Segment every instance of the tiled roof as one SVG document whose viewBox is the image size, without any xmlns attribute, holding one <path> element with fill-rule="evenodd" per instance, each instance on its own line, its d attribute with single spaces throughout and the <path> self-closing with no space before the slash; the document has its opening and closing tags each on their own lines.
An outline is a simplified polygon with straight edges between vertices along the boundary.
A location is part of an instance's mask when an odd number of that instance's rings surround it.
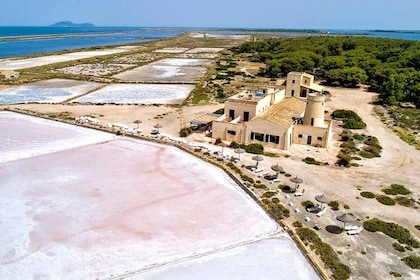
<svg viewBox="0 0 420 280">
<path fill-rule="evenodd" d="M 280 102 L 271 106 L 265 111 L 258 115 L 254 117 L 251 121 L 258 120 L 266 120 L 274 123 L 286 128 L 290 127 L 293 122 L 293 118 L 302 116 L 302 115 L 305 110 L 306 105 L 306 101 L 296 97 L 288 97 Z"/>
</svg>

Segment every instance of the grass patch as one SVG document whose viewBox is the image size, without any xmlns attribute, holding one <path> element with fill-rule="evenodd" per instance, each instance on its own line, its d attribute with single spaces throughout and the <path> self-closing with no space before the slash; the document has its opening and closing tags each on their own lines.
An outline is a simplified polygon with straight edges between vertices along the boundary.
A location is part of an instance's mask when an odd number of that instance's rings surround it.
<svg viewBox="0 0 420 280">
<path fill-rule="evenodd" d="M 332 272 L 333 279 L 347 279 L 350 277 L 351 271 L 349 267 L 339 261 L 338 255 L 329 244 L 322 241 L 315 231 L 311 229 L 307 228 L 298 228 L 297 233 L 299 237 L 306 245 L 310 245 L 311 249 L 315 250 L 315 253 L 320 256 L 320 258 L 324 263 L 327 268 Z"/>
<path fill-rule="evenodd" d="M 396 201 L 390 197 L 386 195 L 378 195 L 376 198 L 377 201 L 385 205 L 392 206 L 396 204 Z"/>
<path fill-rule="evenodd" d="M 294 221 L 293 224 L 293 226 L 297 228 L 301 228 L 303 226 L 301 222 L 299 221 Z"/>
<path fill-rule="evenodd" d="M 364 229 L 368 231 L 373 232 L 379 231 L 397 240 L 402 244 L 406 244 L 415 248 L 419 248 L 420 244 L 415 238 L 411 236 L 410 232 L 406 229 L 398 224 L 385 222 L 379 219 L 375 218 L 364 222 L 363 225 Z"/>
<path fill-rule="evenodd" d="M 403 262 L 413 269 L 420 269 L 420 257 L 418 256 L 411 255 L 406 257 L 405 257 L 401 259 Z"/>
<path fill-rule="evenodd" d="M 277 193 L 272 191 L 268 191 L 262 194 L 263 199 L 264 198 L 270 198 L 276 195 Z"/>
<path fill-rule="evenodd" d="M 388 188 L 382 189 L 383 192 L 388 195 L 406 195 L 411 194 L 411 191 L 406 188 L 402 185 L 397 184 L 393 184 Z"/>
<path fill-rule="evenodd" d="M 373 193 L 368 191 L 364 191 L 359 194 L 362 196 L 362 197 L 371 199 L 376 197 L 377 196 Z"/>
</svg>

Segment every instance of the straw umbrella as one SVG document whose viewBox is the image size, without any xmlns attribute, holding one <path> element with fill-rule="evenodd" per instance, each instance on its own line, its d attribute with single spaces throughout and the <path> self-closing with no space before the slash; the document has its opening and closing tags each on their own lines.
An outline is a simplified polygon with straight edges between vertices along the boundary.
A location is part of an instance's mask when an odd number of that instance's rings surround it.
<svg viewBox="0 0 420 280">
<path fill-rule="evenodd" d="M 271 168 L 272 170 L 276 172 L 276 176 L 277 178 L 279 173 L 284 171 L 284 170 L 280 165 L 279 167 L 278 162 L 276 165 L 272 165 Z"/>
<path fill-rule="evenodd" d="M 329 203 L 330 201 L 330 199 L 326 196 L 323 194 L 315 196 L 315 198 L 317 201 L 321 203 L 321 206 L 320 207 L 322 211 L 322 204 L 324 203 Z"/>
<path fill-rule="evenodd" d="M 254 160 L 256 161 L 256 167 L 258 167 L 258 165 L 259 161 L 263 161 L 264 158 L 262 156 L 258 155 L 254 156 L 253 155 L 252 160 Z"/>
<path fill-rule="evenodd" d="M 154 128 L 156 128 L 158 133 L 159 133 L 159 129 L 163 127 L 161 124 L 157 123 L 158 124 L 154 125 Z"/>
<path fill-rule="evenodd" d="M 238 154 L 238 157 L 240 161 L 240 154 L 245 152 L 246 151 L 242 148 L 238 148 L 233 151 Z"/>
<path fill-rule="evenodd" d="M 299 178 L 297 175 L 289 180 L 294 183 L 295 183 L 295 192 L 299 183 L 300 185 L 303 181 L 303 179 Z"/>
<path fill-rule="evenodd" d="M 345 230 L 345 224 L 349 222 L 353 222 L 355 220 L 353 216 L 350 215 L 345 212 L 345 213 L 336 217 L 337 220 L 343 222 L 343 227 Z"/>
<path fill-rule="evenodd" d="M 133 123 L 137 124 L 137 130 L 139 128 L 139 124 L 143 122 L 140 120 L 135 120 Z"/>
</svg>

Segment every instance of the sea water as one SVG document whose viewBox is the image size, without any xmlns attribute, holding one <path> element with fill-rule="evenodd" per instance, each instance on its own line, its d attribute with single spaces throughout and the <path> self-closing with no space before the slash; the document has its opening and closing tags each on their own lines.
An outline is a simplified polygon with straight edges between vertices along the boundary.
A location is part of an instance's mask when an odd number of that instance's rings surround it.
<svg viewBox="0 0 420 280">
<path fill-rule="evenodd" d="M 412 30 L 407 31 L 383 30 L 340 30 L 336 29 L 326 30 L 313 29 L 309 30 L 295 29 L 252 29 L 210 28 L 183 28 L 169 27 L 165 28 L 151 27 L 38 27 L 13 26 L 4 27 L 0 26 L 0 58 L 14 57 L 51 52 L 112 45 L 129 44 L 165 38 L 173 37 L 186 32 L 204 32 L 224 34 L 228 35 L 262 33 L 290 36 L 317 36 L 321 35 L 356 36 L 387 38 L 413 40 L 420 41 L 420 31 Z"/>
</svg>

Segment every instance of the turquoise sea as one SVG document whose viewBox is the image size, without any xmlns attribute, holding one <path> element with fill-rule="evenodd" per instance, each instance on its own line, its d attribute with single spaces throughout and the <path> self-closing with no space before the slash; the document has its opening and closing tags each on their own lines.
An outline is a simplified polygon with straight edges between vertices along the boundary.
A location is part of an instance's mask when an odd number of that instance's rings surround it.
<svg viewBox="0 0 420 280">
<path fill-rule="evenodd" d="M 289 36 L 304 36 L 331 35 L 346 36 L 344 35 L 388 38 L 411 40 L 420 41 L 420 31 L 369 30 L 319 30 L 315 29 L 311 30 L 287 29 L 243 29 L 221 28 L 175 28 L 169 27 L 165 28 L 151 27 L 27 27 L 21 26 L 15 27 L 11 26 L 3 27 L 0 26 L 0 58 L 14 57 L 28 55 L 58 51 L 112 45 L 129 44 L 171 37 L 190 31 L 210 32 L 224 34 L 246 34 L 261 33 L 282 35 Z"/>
</svg>

